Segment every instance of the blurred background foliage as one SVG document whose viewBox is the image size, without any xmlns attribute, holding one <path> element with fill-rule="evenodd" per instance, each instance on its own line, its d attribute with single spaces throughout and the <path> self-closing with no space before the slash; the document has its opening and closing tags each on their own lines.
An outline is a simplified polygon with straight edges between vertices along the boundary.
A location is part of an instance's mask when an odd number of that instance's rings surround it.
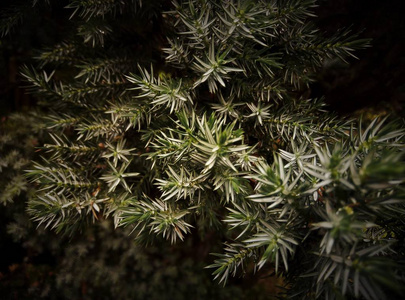
<svg viewBox="0 0 405 300">
<path fill-rule="evenodd" d="M 134 244 L 133 240 L 124 229 L 115 230 L 110 221 L 103 221 L 74 237 L 57 235 L 33 224 L 25 213 L 25 203 L 33 188 L 27 183 L 24 173 L 31 160 L 39 155 L 35 147 L 46 142 L 42 129 L 36 115 L 36 100 L 25 92 L 19 70 L 24 64 L 32 64 L 36 49 L 47 47 L 61 41 L 64 36 L 76 33 L 69 32 L 69 22 L 65 9 L 66 1 L 55 1 L 51 8 L 40 3 L 35 7 L 36 13 L 27 1 L 2 0 L 0 4 L 0 16 L 5 16 L 10 7 L 23 7 L 24 18 L 16 14 L 14 22 L 20 23 L 11 30 L 12 34 L 0 38 L 0 231 L 0 295 L 6 299 L 188 299 L 268 299 L 277 286 L 257 279 L 272 271 L 264 269 L 255 278 L 233 279 L 225 288 L 212 281 L 211 271 L 203 269 L 209 262 L 209 251 L 215 250 L 215 246 L 221 247 L 221 241 L 213 235 L 202 238 L 196 234 L 184 243 L 172 246 L 165 245 L 166 251 L 159 251 L 159 243 L 146 250 Z M 362 30 L 361 38 L 373 38 L 372 47 L 358 52 L 359 60 L 351 60 L 349 65 L 331 60 L 325 65 L 311 91 L 314 97 L 324 95 L 331 108 L 343 115 L 363 113 L 371 119 L 375 115 L 390 114 L 403 117 L 403 102 L 405 98 L 405 22 L 401 10 L 402 0 L 379 1 L 375 0 L 321 0 L 316 11 L 318 25 L 323 31 L 332 32 L 349 24 L 354 33 Z M 157 21 L 153 27 L 139 25 L 138 36 L 140 45 L 146 49 L 153 59 L 160 60 L 154 51 L 163 45 L 159 33 L 163 30 Z M 4 32 L 8 28 L 0 28 Z"/>
</svg>

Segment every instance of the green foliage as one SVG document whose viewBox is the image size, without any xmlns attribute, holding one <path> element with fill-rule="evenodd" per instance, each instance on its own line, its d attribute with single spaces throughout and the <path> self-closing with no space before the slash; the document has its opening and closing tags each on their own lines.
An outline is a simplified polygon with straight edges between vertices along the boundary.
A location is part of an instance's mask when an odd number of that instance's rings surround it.
<svg viewBox="0 0 405 300">
<path fill-rule="evenodd" d="M 151 243 L 160 236 L 174 243 L 198 232 L 208 232 L 214 228 L 225 243 L 224 253 L 210 265 L 219 281 L 224 283 L 245 269 L 257 270 L 270 266 L 284 280 L 286 296 L 299 299 L 348 298 L 382 299 L 403 293 L 403 257 L 404 225 L 402 221 L 405 212 L 403 187 L 405 167 L 402 154 L 404 149 L 403 121 L 391 122 L 378 118 L 369 123 L 339 118 L 326 110 L 321 99 L 308 99 L 308 88 L 318 69 L 330 58 L 345 60 L 369 43 L 343 29 L 331 36 L 323 36 L 311 21 L 315 1 L 282 0 L 278 1 L 180 1 L 171 3 L 119 1 L 71 1 L 66 7 L 72 10 L 73 31 L 84 39 L 66 40 L 42 53 L 38 59 L 42 68 L 24 68 L 23 73 L 33 91 L 50 112 L 46 126 L 53 141 L 42 146 L 43 158 L 35 163 L 30 171 L 31 182 L 38 186 L 36 196 L 28 202 L 28 211 L 36 221 L 61 232 L 72 234 L 89 223 L 112 218 L 117 226 L 129 227 L 140 242 Z M 162 31 L 135 32 L 137 18 Z M 141 48 L 137 41 L 143 38 L 147 41 Z"/>
<path fill-rule="evenodd" d="M 16 113 L 2 119 L 0 125 L 0 169 L 1 175 L 0 188 L 1 192 L 0 197 L 0 203 L 5 206 L 14 202 L 15 199 L 24 198 L 22 194 L 33 193 L 34 189 L 29 184 L 25 175 L 25 170 L 30 164 L 30 160 L 34 155 L 34 147 L 38 145 L 39 141 L 43 133 L 43 123 L 34 121 L 41 119 L 37 112 L 33 112 L 29 114 Z M 32 127 L 21 126 L 24 122 L 32 123 Z"/>
<path fill-rule="evenodd" d="M 155 240 L 153 247 L 143 248 L 128 237 L 132 228 L 114 228 L 112 219 L 100 219 L 94 226 L 83 229 L 86 214 L 98 213 L 97 203 L 89 203 L 91 196 L 86 194 L 76 209 L 81 211 L 82 219 L 74 219 L 78 224 L 69 224 L 82 228 L 83 232 L 72 237 L 57 235 L 31 221 L 26 212 L 26 201 L 37 202 L 43 212 L 44 224 L 58 217 L 59 211 L 50 197 L 38 199 L 35 194 L 36 186 L 29 183 L 26 176 L 26 169 L 30 168 L 32 159 L 38 159 L 41 151 L 35 148 L 44 143 L 54 142 L 57 150 L 66 153 L 85 151 L 89 154 L 95 150 L 79 143 L 76 148 L 66 145 L 60 137 L 51 135 L 47 137 L 44 133 L 43 119 L 38 112 L 16 113 L 2 119 L 0 126 L 0 159 L 1 163 L 0 196 L 2 208 L 0 212 L 2 221 L 0 225 L 1 245 L 0 293 L 4 299 L 113 299 L 145 299 L 146 297 L 164 299 L 242 299 L 251 298 L 266 299 L 261 286 L 250 287 L 231 284 L 224 289 L 211 280 L 209 271 L 201 272 L 208 254 L 205 249 L 217 244 L 217 241 L 205 240 L 206 245 L 198 245 L 198 254 L 193 239 L 181 244 L 169 246 Z M 47 178 L 42 176 L 49 171 L 49 167 L 38 168 L 37 176 L 51 184 L 55 179 L 64 180 L 62 185 L 52 185 L 52 189 L 63 189 L 73 183 L 71 171 L 67 171 L 63 165 L 54 164 L 55 177 Z M 116 154 L 117 159 L 124 159 L 128 153 L 120 150 L 126 145 L 118 144 L 116 148 L 109 147 L 112 158 Z M 153 226 L 159 231 L 160 217 L 165 216 L 164 212 L 151 217 L 156 221 Z M 161 229 L 176 238 L 169 226 Z M 127 203 L 137 208 L 143 207 L 141 202 Z M 145 218 L 145 214 L 142 210 L 139 214 Z M 131 217 L 135 217 L 132 210 Z M 126 195 L 121 196 L 128 199 Z"/>
</svg>

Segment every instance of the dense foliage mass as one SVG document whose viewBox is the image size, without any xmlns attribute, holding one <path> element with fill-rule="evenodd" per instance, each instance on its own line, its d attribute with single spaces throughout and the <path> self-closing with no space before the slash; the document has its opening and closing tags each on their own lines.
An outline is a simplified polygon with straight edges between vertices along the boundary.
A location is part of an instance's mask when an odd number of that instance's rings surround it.
<svg viewBox="0 0 405 300">
<path fill-rule="evenodd" d="M 218 240 L 212 236 L 201 241 L 197 238 L 173 245 L 158 243 L 146 248 L 135 243 L 129 236 L 131 228 L 114 228 L 112 220 L 106 219 L 89 226 L 73 236 L 58 235 L 32 222 L 26 212 L 26 200 L 35 197 L 36 186 L 29 183 L 25 174 L 30 165 L 30 160 L 38 159 L 40 152 L 36 151 L 36 147 L 48 140 L 38 112 L 16 113 L 0 120 L 0 158 L 1 172 L 0 183 L 1 207 L 0 241 L 0 293 L 3 299 L 67 299 L 169 299 L 264 299 L 268 298 L 263 285 L 255 283 L 255 278 L 247 278 L 242 282 L 230 282 L 225 289 L 213 282 L 209 272 L 200 272 L 207 263 L 209 249 L 218 244 Z"/>
<path fill-rule="evenodd" d="M 320 33 L 312 23 L 314 0 L 235 1 L 196 0 L 186 1 L 71 0 L 66 7 L 71 21 L 71 31 L 55 46 L 40 52 L 37 67 L 25 67 L 22 73 L 39 102 L 47 109 L 43 122 L 51 140 L 40 148 L 41 156 L 28 171 L 37 192 L 29 199 L 28 210 L 33 219 L 58 232 L 73 234 L 91 223 L 112 219 L 116 227 L 128 227 L 139 243 L 152 244 L 163 238 L 175 243 L 187 239 L 189 235 L 217 231 L 225 247 L 210 266 L 219 282 L 226 283 L 229 277 L 258 270 L 269 264 L 283 279 L 287 296 L 299 299 L 332 299 L 346 297 L 378 299 L 403 293 L 403 277 L 404 215 L 403 122 L 378 118 L 366 124 L 361 120 L 341 119 L 326 111 L 322 99 L 309 99 L 309 87 L 318 69 L 329 59 L 347 60 L 356 49 L 367 46 L 367 40 L 359 40 L 347 30 L 327 35 Z"/>
</svg>

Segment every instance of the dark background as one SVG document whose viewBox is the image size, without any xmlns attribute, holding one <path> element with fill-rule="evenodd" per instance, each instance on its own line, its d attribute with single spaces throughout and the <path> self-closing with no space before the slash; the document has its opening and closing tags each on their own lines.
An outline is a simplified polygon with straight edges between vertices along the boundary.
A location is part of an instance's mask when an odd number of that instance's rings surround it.
<svg viewBox="0 0 405 300">
<path fill-rule="evenodd" d="M 318 17 L 317 22 L 322 31 L 331 32 L 335 31 L 339 28 L 351 26 L 352 32 L 361 32 L 360 37 L 372 39 L 370 48 L 356 52 L 358 60 L 351 60 L 350 65 L 334 64 L 324 68 L 319 75 L 319 82 L 313 86 L 313 94 L 317 96 L 324 94 L 327 102 L 331 104 L 332 109 L 344 114 L 350 113 L 360 109 L 371 109 L 378 113 L 384 111 L 402 116 L 405 96 L 405 18 L 403 13 L 405 9 L 405 2 L 401 0 L 388 0 L 384 1 L 372 0 L 336 0 L 332 1 L 324 0 L 319 2 L 319 6 L 316 10 Z"/>
</svg>

